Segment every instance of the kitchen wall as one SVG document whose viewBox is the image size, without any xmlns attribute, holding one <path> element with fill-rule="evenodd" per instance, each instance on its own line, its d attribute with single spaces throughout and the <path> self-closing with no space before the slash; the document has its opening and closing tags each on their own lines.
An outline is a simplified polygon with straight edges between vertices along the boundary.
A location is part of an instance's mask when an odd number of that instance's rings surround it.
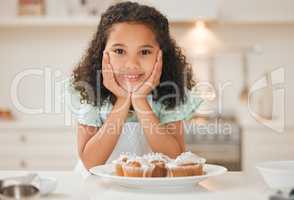
<svg viewBox="0 0 294 200">
<path fill-rule="evenodd" d="M 0 63 L 1 67 L 1 96 L 0 105 L 13 108 L 10 99 L 10 85 L 14 76 L 18 73 L 25 69 L 50 67 L 53 70 L 62 70 L 64 74 L 69 73 L 71 68 L 75 66 L 83 54 L 95 29 L 93 28 L 53 28 L 25 28 L 13 29 L 0 29 L 1 55 Z M 291 25 L 278 24 L 280 25 L 269 25 L 255 24 L 251 25 L 219 24 L 207 25 L 216 38 L 216 44 L 219 49 L 229 46 L 244 47 L 255 45 L 260 45 L 262 49 L 262 54 L 250 56 L 249 71 L 250 84 L 259 78 L 267 71 L 280 67 L 285 69 L 286 106 L 290 111 L 292 106 L 290 102 L 294 100 L 294 95 L 291 91 L 293 86 L 291 76 L 293 73 L 293 56 L 294 40 L 292 36 L 294 32 L 294 27 Z M 227 53 L 219 53 L 214 63 L 216 72 L 220 80 L 225 79 L 233 82 L 234 87 L 226 89 L 229 97 L 223 102 L 225 107 L 228 107 L 228 112 L 241 112 L 238 108 L 238 95 L 234 92 L 240 92 L 242 85 L 242 70 L 240 60 L 240 53 L 232 51 Z M 25 105 L 36 108 L 44 104 L 42 85 L 38 76 L 32 79 L 24 79 L 23 83 L 19 89 L 19 97 Z M 186 51 L 188 55 L 192 54 L 189 52 L 191 41 L 182 42 L 183 38 L 193 29 L 193 25 L 189 25 L 173 24 L 171 28 L 173 36 Z M 292 126 L 294 122 L 290 119 L 294 116 L 292 112 L 286 112 L 286 122 L 287 126 Z M 19 117 L 25 120 L 29 119 L 34 116 L 23 116 L 19 115 Z M 58 122 L 60 118 L 51 117 L 54 122 Z M 31 86 L 36 87 L 29 90 L 23 90 Z M 193 66 L 196 70 L 198 66 Z"/>
<path fill-rule="evenodd" d="M 294 159 L 293 155 L 294 149 L 291 144 L 294 138 L 293 119 L 294 115 L 291 111 L 294 107 L 291 103 L 294 99 L 294 79 L 290 76 L 294 76 L 294 22 L 294 16 L 291 1 L 285 1 L 284 4 L 276 3 L 282 1 L 275 1 L 271 0 L 272 4 L 267 1 L 257 1 L 227 0 L 221 2 L 220 16 L 224 20 L 208 23 L 209 37 L 207 41 L 208 54 L 213 56 L 214 81 L 232 81 L 232 86 L 225 90 L 223 105 L 225 114 L 237 116 L 243 128 L 243 162 L 245 170 L 253 170 L 253 163 L 271 159 Z M 48 67 L 54 74 L 57 70 L 61 70 L 62 74 L 56 81 L 60 80 L 69 74 L 71 70 L 77 63 L 83 54 L 96 28 L 84 26 L 62 27 L 52 27 L 0 27 L 0 107 L 8 107 L 12 109 L 18 120 L 23 123 L 48 124 L 48 120 L 52 126 L 61 126 L 64 122 L 64 114 L 51 112 L 46 114 L 30 115 L 17 111 L 11 101 L 10 92 L 11 83 L 15 76 L 23 70 Z M 239 96 L 242 86 L 242 71 L 241 52 L 246 49 L 257 45 L 260 51 L 255 54 L 250 54 L 248 65 L 249 75 L 249 83 L 252 84 L 267 72 L 282 67 L 285 71 L 285 81 L 282 86 L 285 90 L 285 129 L 282 133 L 278 133 L 256 122 L 248 112 L 247 107 L 240 103 Z M 190 23 L 172 23 L 170 32 L 184 50 L 193 66 L 196 73 L 198 68 L 194 50 L 198 47 L 192 34 L 196 24 Z M 44 84 L 40 76 L 34 76 L 30 79 L 24 79 L 19 88 L 19 97 L 23 104 L 33 108 L 44 106 Z M 52 99 L 59 97 L 55 95 Z"/>
</svg>

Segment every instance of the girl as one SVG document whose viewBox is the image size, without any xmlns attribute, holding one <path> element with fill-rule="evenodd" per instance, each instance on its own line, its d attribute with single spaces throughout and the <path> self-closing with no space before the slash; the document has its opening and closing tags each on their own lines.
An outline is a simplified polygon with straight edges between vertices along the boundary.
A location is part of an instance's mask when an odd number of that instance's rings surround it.
<svg viewBox="0 0 294 200">
<path fill-rule="evenodd" d="M 95 166 L 108 163 L 115 159 L 123 152 L 131 152 L 141 155 L 152 151 L 162 153 L 174 158 L 185 150 L 184 135 L 182 120 L 190 119 L 203 100 L 192 92 L 193 83 L 191 77 L 191 71 L 181 50 L 170 37 L 168 19 L 154 8 L 132 2 L 123 2 L 110 7 L 102 14 L 98 29 L 83 60 L 74 71 L 68 87 L 72 98 L 72 103 L 78 122 L 78 151 L 81 162 L 77 168 L 84 172 Z"/>
</svg>

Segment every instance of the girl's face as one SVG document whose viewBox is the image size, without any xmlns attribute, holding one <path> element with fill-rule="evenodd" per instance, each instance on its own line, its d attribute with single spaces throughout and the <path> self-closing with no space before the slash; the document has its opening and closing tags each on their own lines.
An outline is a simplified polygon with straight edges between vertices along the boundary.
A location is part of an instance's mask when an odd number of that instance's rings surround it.
<svg viewBox="0 0 294 200">
<path fill-rule="evenodd" d="M 106 45 L 105 50 L 109 52 L 110 60 L 117 82 L 126 90 L 131 91 L 141 85 L 144 81 L 148 79 L 152 72 L 157 56 L 159 50 L 159 46 L 156 40 L 155 35 L 147 26 L 142 24 L 128 23 L 119 23 L 112 26 Z"/>
</svg>

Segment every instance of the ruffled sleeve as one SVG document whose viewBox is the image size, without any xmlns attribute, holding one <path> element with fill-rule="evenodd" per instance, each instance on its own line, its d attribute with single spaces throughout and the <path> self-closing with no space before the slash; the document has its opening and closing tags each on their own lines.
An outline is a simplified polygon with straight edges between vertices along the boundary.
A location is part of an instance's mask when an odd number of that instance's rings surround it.
<svg viewBox="0 0 294 200">
<path fill-rule="evenodd" d="M 100 111 L 99 107 L 88 103 L 82 103 L 81 101 L 81 97 L 80 92 L 76 90 L 72 84 L 73 79 L 71 78 L 70 78 L 65 81 L 65 89 L 66 105 L 71 112 L 74 117 L 78 122 L 79 123 L 85 125 L 99 127 L 102 125 L 102 121 L 100 115 Z"/>
<path fill-rule="evenodd" d="M 205 100 L 201 98 L 194 89 L 190 90 L 187 89 L 186 92 L 186 102 L 180 104 L 173 109 L 168 110 L 163 106 L 162 105 L 159 115 L 161 125 L 162 124 L 173 122 L 181 120 L 188 120 L 192 118 L 199 107 L 204 101 Z"/>
</svg>

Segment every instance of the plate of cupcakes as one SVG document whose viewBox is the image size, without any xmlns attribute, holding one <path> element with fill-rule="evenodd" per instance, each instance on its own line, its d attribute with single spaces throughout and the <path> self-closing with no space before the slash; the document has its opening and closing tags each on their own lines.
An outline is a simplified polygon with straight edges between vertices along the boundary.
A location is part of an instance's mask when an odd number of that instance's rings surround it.
<svg viewBox="0 0 294 200">
<path fill-rule="evenodd" d="M 141 156 L 130 153 L 123 153 L 115 160 L 110 164 L 102 165 L 91 168 L 90 171 L 93 175 L 96 175 L 114 183 L 124 186 L 141 188 L 168 187 L 183 187 L 192 186 L 210 177 L 217 176 L 223 174 L 228 170 L 224 167 L 218 165 L 206 164 L 206 159 L 199 156 L 191 152 L 184 152 L 175 159 L 172 159 L 165 155 L 160 153 L 151 153 Z"/>
</svg>

